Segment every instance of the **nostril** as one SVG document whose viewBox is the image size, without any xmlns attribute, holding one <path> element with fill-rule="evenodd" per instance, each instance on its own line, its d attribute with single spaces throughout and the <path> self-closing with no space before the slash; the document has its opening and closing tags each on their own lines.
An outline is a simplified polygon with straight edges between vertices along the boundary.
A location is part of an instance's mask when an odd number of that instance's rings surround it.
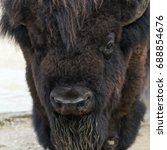
<svg viewBox="0 0 167 150">
<path fill-rule="evenodd" d="M 50 97 L 51 103 L 54 107 L 61 108 L 63 105 L 64 104 L 60 101 L 56 99 L 56 96 L 55 98 L 52 94 Z"/>
<path fill-rule="evenodd" d="M 61 114 L 64 115 L 72 114 L 75 115 L 87 114 L 88 113 L 93 109 L 94 105 L 94 97 L 93 92 L 86 88 L 82 87 L 73 87 L 69 88 L 63 87 L 58 87 L 54 89 L 53 89 L 50 94 L 50 101 L 53 108 L 56 112 Z"/>
<path fill-rule="evenodd" d="M 60 108 L 64 105 L 60 102 L 56 102 L 56 106 Z"/>
<path fill-rule="evenodd" d="M 81 107 L 85 106 L 85 101 L 82 101 L 78 103 L 77 106 L 77 107 Z"/>
</svg>

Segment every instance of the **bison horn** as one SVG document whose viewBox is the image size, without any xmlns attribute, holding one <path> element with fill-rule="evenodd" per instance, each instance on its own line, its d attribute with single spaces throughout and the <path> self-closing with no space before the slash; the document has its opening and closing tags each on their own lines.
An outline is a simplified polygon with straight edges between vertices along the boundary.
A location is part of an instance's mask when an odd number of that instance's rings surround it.
<svg viewBox="0 0 167 150">
<path fill-rule="evenodd" d="M 122 2 L 122 8 L 121 6 L 122 12 L 121 10 L 122 14 L 121 18 L 122 24 L 122 26 L 125 26 L 130 24 L 134 22 L 142 16 L 147 8 L 149 3 L 149 0 L 135 0 L 137 1 L 131 0 L 124 0 L 123 4 Z"/>
</svg>

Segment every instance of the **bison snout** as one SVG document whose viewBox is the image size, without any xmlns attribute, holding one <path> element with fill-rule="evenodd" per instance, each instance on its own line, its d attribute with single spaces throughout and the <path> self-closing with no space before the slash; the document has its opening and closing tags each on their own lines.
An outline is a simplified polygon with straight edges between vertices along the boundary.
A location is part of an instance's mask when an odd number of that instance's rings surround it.
<svg viewBox="0 0 167 150">
<path fill-rule="evenodd" d="M 80 116 L 91 112 L 93 110 L 95 102 L 94 96 L 91 90 L 87 88 L 83 87 L 78 87 L 79 86 L 75 87 L 57 87 L 52 90 L 50 94 L 50 98 L 51 102 L 52 105 L 54 110 L 58 113 L 62 115 L 80 115 Z"/>
</svg>

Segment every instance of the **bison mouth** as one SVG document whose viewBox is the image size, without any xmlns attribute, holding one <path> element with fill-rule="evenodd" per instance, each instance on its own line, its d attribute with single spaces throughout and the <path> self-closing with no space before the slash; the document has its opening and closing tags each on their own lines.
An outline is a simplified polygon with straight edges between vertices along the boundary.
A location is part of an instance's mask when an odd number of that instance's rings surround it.
<svg viewBox="0 0 167 150">
<path fill-rule="evenodd" d="M 105 141 L 105 139 L 107 132 L 106 128 L 104 125 L 106 121 L 101 118 L 97 117 L 97 115 L 93 114 L 86 115 L 81 117 L 77 116 L 64 116 L 57 114 L 53 113 L 52 119 L 50 120 L 51 128 L 51 136 L 52 144 L 54 145 L 55 149 L 64 150 L 101 150 Z"/>
</svg>

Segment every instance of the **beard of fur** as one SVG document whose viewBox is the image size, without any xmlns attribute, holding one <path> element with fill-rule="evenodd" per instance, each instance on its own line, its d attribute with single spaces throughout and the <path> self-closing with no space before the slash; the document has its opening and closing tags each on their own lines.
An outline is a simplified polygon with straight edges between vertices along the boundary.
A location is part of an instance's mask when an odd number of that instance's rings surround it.
<svg viewBox="0 0 167 150">
<path fill-rule="evenodd" d="M 81 117 L 72 117 L 68 118 L 63 116 L 54 116 L 54 119 L 52 123 L 51 132 L 51 139 L 54 146 L 56 150 L 101 150 L 104 142 L 104 133 L 100 133 L 99 134 L 100 130 L 98 130 L 99 126 L 97 122 L 96 116 L 91 114 L 91 115 L 84 116 L 80 118 Z"/>
</svg>

